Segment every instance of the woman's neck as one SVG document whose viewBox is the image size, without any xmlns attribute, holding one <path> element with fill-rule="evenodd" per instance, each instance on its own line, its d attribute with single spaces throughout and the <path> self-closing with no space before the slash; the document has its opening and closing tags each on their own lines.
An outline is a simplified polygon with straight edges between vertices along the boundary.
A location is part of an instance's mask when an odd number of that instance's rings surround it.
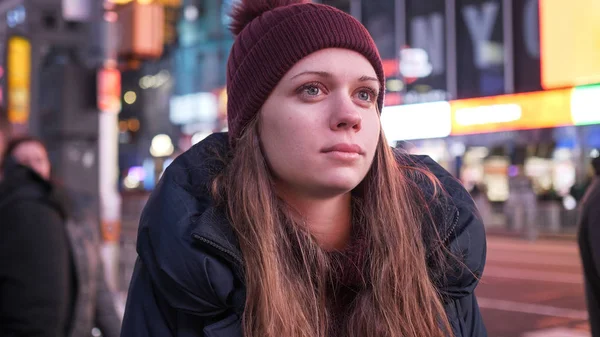
<svg viewBox="0 0 600 337">
<path fill-rule="evenodd" d="M 342 250 L 348 245 L 351 236 L 352 224 L 351 192 L 331 198 L 321 199 L 303 198 L 295 196 L 282 196 L 286 202 L 306 219 L 309 230 L 322 248 L 328 251 L 338 250 Z"/>
</svg>

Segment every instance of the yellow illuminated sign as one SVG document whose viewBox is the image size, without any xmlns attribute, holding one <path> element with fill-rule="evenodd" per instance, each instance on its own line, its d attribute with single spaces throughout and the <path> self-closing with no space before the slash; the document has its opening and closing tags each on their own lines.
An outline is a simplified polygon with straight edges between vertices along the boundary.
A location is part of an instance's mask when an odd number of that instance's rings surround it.
<svg viewBox="0 0 600 337">
<path fill-rule="evenodd" d="M 11 37 L 8 42 L 7 61 L 7 91 L 8 95 L 7 114 L 9 122 L 17 124 L 26 124 L 29 118 L 30 104 L 30 89 L 31 67 L 31 46 L 29 41 L 22 37 Z"/>
<path fill-rule="evenodd" d="M 468 99 L 454 101 L 450 103 L 452 114 L 452 135 L 474 134 L 503 131 L 545 128 L 573 125 L 571 114 L 571 89 L 525 93 Z"/>
<path fill-rule="evenodd" d="M 548 89 L 568 87 L 579 85 L 592 84 L 600 82 L 600 1 L 594 0 L 580 0 L 572 1 L 546 0 L 539 2 L 540 20 L 541 70 L 543 88 Z"/>
</svg>

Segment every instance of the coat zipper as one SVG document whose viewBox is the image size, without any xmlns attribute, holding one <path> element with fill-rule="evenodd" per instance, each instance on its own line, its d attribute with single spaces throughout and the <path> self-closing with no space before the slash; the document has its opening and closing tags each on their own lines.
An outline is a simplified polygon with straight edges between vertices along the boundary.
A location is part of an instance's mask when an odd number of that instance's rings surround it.
<svg viewBox="0 0 600 337">
<path fill-rule="evenodd" d="M 449 230 L 443 240 L 443 242 L 446 242 L 449 238 L 455 231 L 457 226 L 460 214 L 460 210 L 459 212 L 458 208 L 454 214 L 454 220 Z"/>
<path fill-rule="evenodd" d="M 455 231 L 458 224 L 459 216 L 460 216 L 460 212 L 457 208 L 454 214 L 454 216 L 453 221 L 449 229 L 446 233 L 444 237 L 443 236 L 442 244 L 446 244 L 447 241 L 450 237 Z M 434 250 L 433 250 L 427 254 L 426 258 L 432 257 L 430 256 L 432 255 Z"/>
<path fill-rule="evenodd" d="M 243 266 L 243 262 L 240 256 L 231 250 L 224 247 L 220 244 L 219 244 L 214 241 L 195 233 L 191 235 L 193 238 L 214 248 L 235 260 L 241 266 Z"/>
</svg>

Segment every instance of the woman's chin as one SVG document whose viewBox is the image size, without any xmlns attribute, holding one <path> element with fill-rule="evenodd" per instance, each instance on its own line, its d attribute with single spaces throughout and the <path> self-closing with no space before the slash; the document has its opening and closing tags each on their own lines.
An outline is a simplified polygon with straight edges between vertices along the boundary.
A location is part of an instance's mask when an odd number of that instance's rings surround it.
<svg viewBox="0 0 600 337">
<path fill-rule="evenodd" d="M 323 177 L 326 178 L 322 183 L 323 189 L 326 190 L 331 191 L 331 193 L 343 194 L 351 191 L 358 186 L 364 177 L 361 177 L 357 175 L 346 175 L 339 174 L 329 177 Z"/>
</svg>

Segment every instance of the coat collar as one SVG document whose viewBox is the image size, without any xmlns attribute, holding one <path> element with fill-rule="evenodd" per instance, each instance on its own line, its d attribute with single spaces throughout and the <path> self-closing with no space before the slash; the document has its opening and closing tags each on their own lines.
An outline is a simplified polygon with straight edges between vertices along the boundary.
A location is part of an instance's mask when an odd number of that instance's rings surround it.
<svg viewBox="0 0 600 337">
<path fill-rule="evenodd" d="M 191 235 L 193 239 L 203 245 L 207 245 L 209 249 L 214 250 L 225 258 L 231 263 L 239 267 L 243 267 L 243 260 L 241 251 L 239 247 L 239 241 L 227 216 L 224 209 L 215 206 L 211 206 L 201 215 L 191 230 Z"/>
</svg>

